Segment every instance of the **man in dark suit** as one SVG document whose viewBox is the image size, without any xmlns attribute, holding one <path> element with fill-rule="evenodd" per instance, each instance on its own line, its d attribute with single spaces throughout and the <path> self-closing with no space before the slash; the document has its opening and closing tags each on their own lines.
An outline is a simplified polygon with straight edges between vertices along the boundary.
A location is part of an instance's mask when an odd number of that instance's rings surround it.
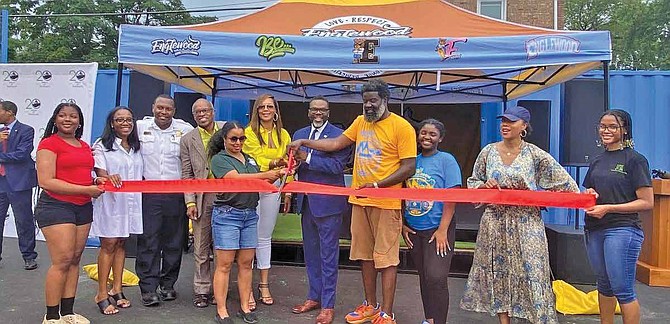
<svg viewBox="0 0 670 324">
<path fill-rule="evenodd" d="M 36 261 L 37 255 L 35 251 L 35 226 L 32 208 L 32 189 L 37 186 L 37 180 L 34 160 L 30 157 L 34 147 L 34 130 L 31 126 L 23 124 L 16 120 L 17 108 L 16 104 L 10 101 L 0 101 L 0 146 L 0 218 L 0 257 L 2 250 L 2 234 L 4 230 L 5 217 L 11 204 L 18 236 L 19 248 L 25 263 L 24 270 L 36 270 L 38 266 Z"/>
<path fill-rule="evenodd" d="M 298 314 L 321 308 L 321 312 L 316 319 L 316 323 L 329 324 L 333 321 L 339 254 L 339 234 L 342 221 L 341 214 L 346 207 L 347 197 L 339 196 L 304 194 L 298 194 L 297 203 L 298 212 L 302 214 L 302 227 L 304 255 L 309 285 L 309 291 L 306 299 L 303 303 L 292 308 L 292 312 Z M 350 157 L 351 151 L 350 147 L 331 153 L 323 152 L 303 147 L 296 154 L 296 160 L 302 162 L 297 170 L 297 176 L 299 181 L 339 186 L 345 186 L 343 170 Z M 312 124 L 295 132 L 293 139 L 312 139 L 335 138 L 342 134 L 342 130 L 328 123 L 329 111 L 329 104 L 326 98 L 318 96 L 312 99 L 309 103 L 308 116 Z"/>
</svg>

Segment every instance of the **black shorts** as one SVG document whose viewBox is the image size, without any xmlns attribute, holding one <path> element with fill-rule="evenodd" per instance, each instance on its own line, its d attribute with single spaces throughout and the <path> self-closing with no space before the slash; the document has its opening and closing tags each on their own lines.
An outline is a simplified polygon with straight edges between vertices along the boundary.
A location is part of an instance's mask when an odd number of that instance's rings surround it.
<svg viewBox="0 0 670 324">
<path fill-rule="evenodd" d="M 91 202 L 82 205 L 78 205 L 68 202 L 58 200 L 52 197 L 44 191 L 42 191 L 36 205 L 34 215 L 39 228 L 43 228 L 51 225 L 72 223 L 77 226 L 89 224 L 93 221 L 93 207 Z"/>
</svg>

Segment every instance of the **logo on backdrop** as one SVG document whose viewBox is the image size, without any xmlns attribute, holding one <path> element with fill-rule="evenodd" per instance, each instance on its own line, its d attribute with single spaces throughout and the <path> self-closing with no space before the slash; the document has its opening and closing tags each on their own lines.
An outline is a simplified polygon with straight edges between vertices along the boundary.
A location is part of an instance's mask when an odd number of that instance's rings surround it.
<svg viewBox="0 0 670 324">
<path fill-rule="evenodd" d="M 7 87 L 15 87 L 18 85 L 16 84 L 19 79 L 19 74 L 16 70 L 12 70 L 10 71 L 2 71 L 2 74 L 3 82 L 6 86 Z"/>
<path fill-rule="evenodd" d="M 73 98 L 62 98 L 60 101 L 60 103 L 66 103 L 73 104 L 77 104 L 77 101 Z"/>
<path fill-rule="evenodd" d="M 376 39 L 354 38 L 353 57 L 353 64 L 370 64 L 379 63 L 379 57 L 375 53 L 376 48 L 380 46 L 380 39 Z"/>
<path fill-rule="evenodd" d="M 83 87 L 83 82 L 85 81 L 86 77 L 86 73 L 82 70 L 70 70 L 69 73 L 70 76 L 69 81 L 73 88 L 74 87 Z"/>
<path fill-rule="evenodd" d="M 282 57 L 288 54 L 294 54 L 296 50 L 291 43 L 286 42 L 284 39 L 278 36 L 274 36 L 260 35 L 255 41 L 255 46 L 259 48 L 258 55 L 261 57 L 265 58 L 268 62 L 273 59 L 278 57 Z"/>
<path fill-rule="evenodd" d="M 571 37 L 558 35 L 559 36 L 542 36 L 530 39 L 525 42 L 525 47 L 527 55 L 527 60 L 535 59 L 536 58 L 543 54 L 554 53 L 579 53 L 581 44 L 579 41 Z"/>
<path fill-rule="evenodd" d="M 441 61 L 443 61 L 461 58 L 462 54 L 458 53 L 458 49 L 455 45 L 458 43 L 465 43 L 469 40 L 466 38 L 457 38 L 451 39 L 443 38 L 439 38 L 438 43 L 435 50 L 441 58 Z"/>
<path fill-rule="evenodd" d="M 411 37 L 413 28 L 408 26 L 403 26 L 393 21 L 379 17 L 363 15 L 354 15 L 331 18 L 318 23 L 312 27 L 301 29 L 303 36 L 314 37 L 337 37 L 360 38 L 376 38 L 393 37 Z M 340 70 L 331 70 L 330 73 L 336 75 L 352 79 L 368 78 L 381 75 L 384 71 L 378 70 L 352 72 Z M 361 50 L 356 48 L 356 44 L 354 43 L 353 57 L 354 55 L 353 64 L 370 63 L 378 63 L 379 58 L 374 52 L 374 46 L 371 52 L 371 60 L 376 60 L 376 62 L 369 62 L 361 61 L 361 59 L 369 59 L 363 57 L 365 54 Z M 343 28 L 346 26 L 352 26 L 349 28 Z M 365 51 L 365 46 L 361 48 Z M 362 27 L 369 26 L 369 28 Z"/>
<path fill-rule="evenodd" d="M 28 115 L 39 115 L 39 111 L 41 107 L 41 102 L 39 99 L 35 98 L 31 99 L 32 98 L 29 98 L 24 101 L 26 104 L 25 109 L 24 107 L 25 111 Z"/>
<path fill-rule="evenodd" d="M 35 74 L 37 77 L 36 81 L 40 87 L 49 87 L 50 85 L 50 81 L 51 81 L 53 77 L 52 73 L 48 70 L 37 70 L 36 69 Z"/>
<path fill-rule="evenodd" d="M 155 54 L 174 55 L 175 57 L 183 55 L 192 55 L 199 56 L 199 51 L 201 48 L 201 41 L 193 38 L 190 34 L 185 40 L 177 40 L 176 38 L 164 39 L 154 39 L 151 43 L 151 54 Z"/>
</svg>

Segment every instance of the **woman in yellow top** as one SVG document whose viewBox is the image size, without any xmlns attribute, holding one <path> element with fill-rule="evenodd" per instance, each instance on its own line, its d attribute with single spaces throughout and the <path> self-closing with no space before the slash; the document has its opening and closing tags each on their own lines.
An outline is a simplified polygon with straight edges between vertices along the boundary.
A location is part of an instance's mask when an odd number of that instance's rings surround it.
<svg viewBox="0 0 670 324">
<path fill-rule="evenodd" d="M 272 95 L 264 94 L 256 99 L 252 111 L 250 123 L 245 129 L 246 140 L 243 147 L 243 152 L 249 155 L 256 160 L 261 172 L 267 171 L 272 169 L 285 167 L 287 163 L 286 157 L 287 151 L 286 147 L 291 141 L 290 135 L 283 127 L 278 103 Z M 260 282 L 258 286 L 260 302 L 266 305 L 275 304 L 269 289 L 269 274 L 271 254 L 271 239 L 280 206 L 279 193 L 261 193 L 257 212 L 259 219 L 257 227 L 258 235 L 258 243 L 256 251 L 257 266 L 260 271 Z M 255 302 L 250 295 L 250 307 L 255 309 Z"/>
</svg>

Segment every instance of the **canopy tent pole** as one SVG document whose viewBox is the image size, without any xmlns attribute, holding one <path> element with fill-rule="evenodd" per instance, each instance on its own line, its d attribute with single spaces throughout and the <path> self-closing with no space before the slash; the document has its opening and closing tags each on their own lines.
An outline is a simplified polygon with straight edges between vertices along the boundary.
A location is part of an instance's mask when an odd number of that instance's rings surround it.
<svg viewBox="0 0 670 324">
<path fill-rule="evenodd" d="M 507 110 L 508 106 L 508 95 L 506 90 L 507 88 L 507 83 L 508 82 L 504 81 L 502 83 L 502 89 L 503 109 L 503 113 Z"/>
<path fill-rule="evenodd" d="M 213 81 L 213 85 L 211 95 L 211 100 L 212 108 L 213 106 L 214 108 L 216 95 L 218 91 L 217 86 L 218 77 L 214 77 Z"/>
<path fill-rule="evenodd" d="M 121 89 L 122 85 L 123 69 L 123 63 L 118 63 L 117 68 L 117 72 L 116 93 L 116 97 L 115 106 L 120 106 L 121 100 Z"/>
<path fill-rule="evenodd" d="M 610 61 L 604 60 L 606 61 L 602 61 L 603 65 L 604 81 L 603 87 L 604 85 L 604 110 L 606 111 L 610 109 L 610 82 L 609 63 Z"/>
</svg>

